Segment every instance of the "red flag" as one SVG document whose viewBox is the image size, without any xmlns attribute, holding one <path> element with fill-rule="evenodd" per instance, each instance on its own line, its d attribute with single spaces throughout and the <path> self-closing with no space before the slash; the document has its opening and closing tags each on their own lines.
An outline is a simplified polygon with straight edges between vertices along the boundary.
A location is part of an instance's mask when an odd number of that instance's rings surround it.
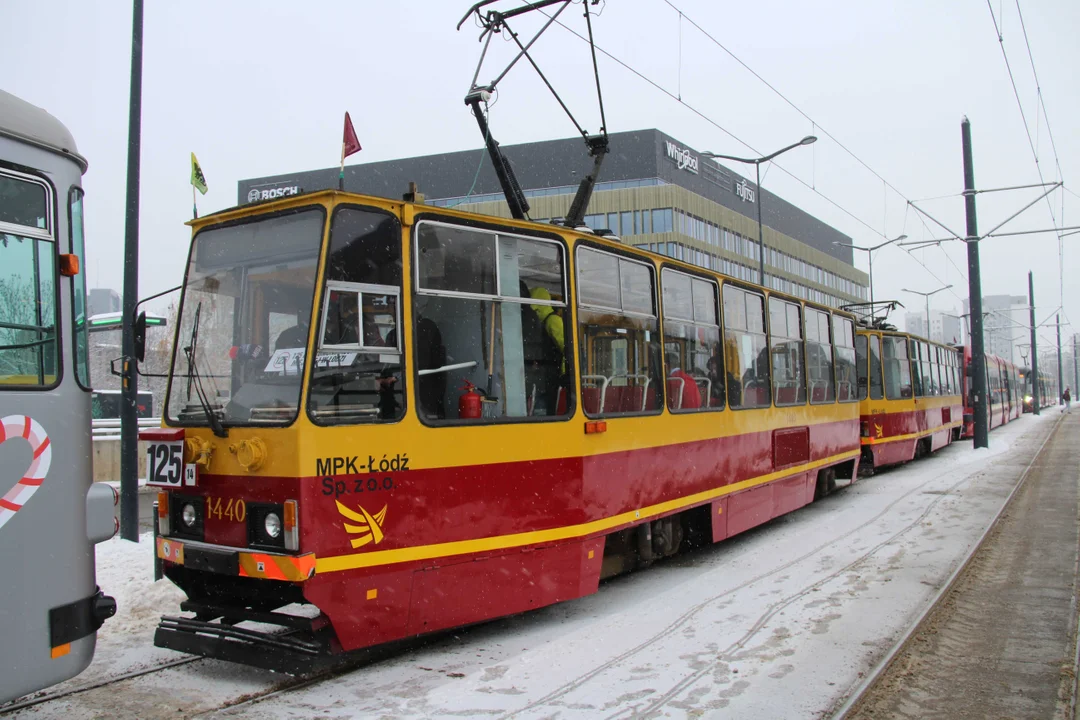
<svg viewBox="0 0 1080 720">
<path fill-rule="evenodd" d="M 362 149 L 355 132 L 348 111 L 345 116 L 343 142 L 342 159 L 361 150 Z"/>
</svg>

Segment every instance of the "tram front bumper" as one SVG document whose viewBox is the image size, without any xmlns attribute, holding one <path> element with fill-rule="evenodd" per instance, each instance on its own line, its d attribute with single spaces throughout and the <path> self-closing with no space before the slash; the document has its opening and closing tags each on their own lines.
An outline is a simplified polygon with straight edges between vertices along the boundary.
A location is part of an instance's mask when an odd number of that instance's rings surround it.
<svg viewBox="0 0 1080 720">
<path fill-rule="evenodd" d="M 315 575 L 315 553 L 292 555 L 264 551 L 260 552 L 246 551 L 194 541 L 182 541 L 160 536 L 156 540 L 156 556 L 162 561 L 182 566 L 187 569 L 225 575 L 292 582 L 304 582 Z"/>
</svg>

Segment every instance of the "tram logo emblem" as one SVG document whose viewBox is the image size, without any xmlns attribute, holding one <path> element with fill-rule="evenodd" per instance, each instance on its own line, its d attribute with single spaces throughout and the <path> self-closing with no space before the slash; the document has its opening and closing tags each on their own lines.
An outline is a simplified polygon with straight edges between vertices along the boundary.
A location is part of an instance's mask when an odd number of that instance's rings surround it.
<svg viewBox="0 0 1080 720">
<path fill-rule="evenodd" d="M 371 543 L 378 544 L 382 542 L 384 538 L 382 527 L 384 523 L 387 510 L 386 504 L 378 513 L 372 515 L 363 507 L 358 505 L 359 513 L 344 505 L 340 501 L 336 501 L 337 509 L 342 516 L 356 524 L 352 524 L 348 522 L 342 524 L 347 533 L 359 536 L 350 540 L 352 547 L 357 548 L 363 547 Z"/>
<path fill-rule="evenodd" d="M 874 425 L 876 434 L 876 438 L 883 438 L 883 425 L 875 423 Z"/>
</svg>

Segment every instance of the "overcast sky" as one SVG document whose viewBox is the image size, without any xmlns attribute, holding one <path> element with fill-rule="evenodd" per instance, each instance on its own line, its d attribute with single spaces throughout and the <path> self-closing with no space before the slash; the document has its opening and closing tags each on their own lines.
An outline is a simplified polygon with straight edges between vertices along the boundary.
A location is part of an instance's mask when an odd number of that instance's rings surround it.
<svg viewBox="0 0 1080 720">
<path fill-rule="evenodd" d="M 942 237 L 944 230 L 922 222 L 906 200 L 960 193 L 963 183 L 959 121 L 966 114 L 972 122 L 976 183 L 981 189 L 1021 185 L 1059 179 L 1046 125 L 1048 118 L 1066 186 L 1080 193 L 1080 88 L 1075 75 L 1080 63 L 1080 4 L 1072 0 L 1019 0 L 1046 110 L 1043 116 L 1015 0 L 906 0 L 902 2 L 731 2 L 671 0 L 685 18 L 664 0 L 609 0 L 594 25 L 598 45 L 701 112 L 700 116 L 602 55 L 600 67 L 609 132 L 656 127 L 695 148 L 729 154 L 770 152 L 814 132 L 821 140 L 783 156 L 781 165 L 822 194 L 818 195 L 774 167 L 763 176 L 765 186 L 868 246 L 905 232 L 912 239 Z M 189 152 L 196 151 L 211 190 L 199 199 L 200 213 L 234 206 L 239 179 L 336 165 L 344 111 L 350 110 L 363 150 L 352 163 L 479 148 L 482 138 L 462 101 L 479 56 L 478 30 L 471 22 L 454 31 L 467 2 L 238 2 L 147 2 L 144 27 L 140 295 L 180 283 L 190 234 Z M 0 87 L 48 110 L 68 126 L 91 166 L 85 177 L 89 284 L 121 291 L 131 27 L 131 4 L 118 1 L 4 0 L 0 20 L 7 29 Z M 1064 304 L 1063 315 L 1080 325 L 1079 235 L 1064 239 L 1064 298 L 1060 296 L 1058 239 L 1045 234 L 987 240 L 981 244 L 983 294 L 1027 294 L 1026 271 L 1034 270 L 1039 321 Z M 955 286 L 933 297 L 932 307 L 959 313 L 967 288 L 965 247 L 954 242 L 909 254 L 892 246 L 875 255 L 875 294 L 921 310 L 923 300 L 900 290 Z M 575 130 L 526 65 L 506 77 L 491 112 L 492 132 L 504 145 L 570 136 Z M 586 45 L 556 26 L 536 45 L 536 59 L 589 131 L 599 126 Z M 1033 190 L 979 196 L 979 228 L 985 232 L 1036 197 Z M 919 204 L 954 231 L 964 233 L 963 201 L 959 196 Z M 991 18 L 992 4 L 1040 160 L 1035 163 Z M 1057 190 L 1051 197 L 1058 223 L 1080 226 L 1080 197 Z M 694 21 L 821 125 L 816 127 L 690 24 Z M 1043 201 L 1005 229 L 1048 228 L 1055 223 Z M 822 132 L 822 127 L 904 195 L 892 191 Z M 496 40 L 492 60 L 508 60 L 512 46 Z M 563 13 L 568 25 L 582 27 L 580 5 Z M 497 68 L 491 62 L 479 79 L 490 80 Z"/>
</svg>

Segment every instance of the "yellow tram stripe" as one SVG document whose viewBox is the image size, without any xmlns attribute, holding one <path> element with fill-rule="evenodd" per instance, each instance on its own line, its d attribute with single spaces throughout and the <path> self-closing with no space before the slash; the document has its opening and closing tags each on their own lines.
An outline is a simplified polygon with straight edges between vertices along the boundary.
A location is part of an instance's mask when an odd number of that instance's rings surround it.
<svg viewBox="0 0 1080 720">
<path fill-rule="evenodd" d="M 947 429 L 951 429 L 962 425 L 962 421 L 955 421 L 930 429 L 908 434 L 893 436 L 881 439 L 870 437 L 871 438 L 863 437 L 860 440 L 862 445 L 877 445 L 923 437 Z"/>
<path fill-rule="evenodd" d="M 793 467 L 784 469 L 729 485 L 585 523 L 530 532 L 364 553 L 358 553 L 316 558 L 316 573 L 324 573 L 488 551 L 507 549 L 548 542 L 578 538 L 680 509 L 803 472 L 857 457 L 860 451 L 850 451 Z"/>
</svg>

